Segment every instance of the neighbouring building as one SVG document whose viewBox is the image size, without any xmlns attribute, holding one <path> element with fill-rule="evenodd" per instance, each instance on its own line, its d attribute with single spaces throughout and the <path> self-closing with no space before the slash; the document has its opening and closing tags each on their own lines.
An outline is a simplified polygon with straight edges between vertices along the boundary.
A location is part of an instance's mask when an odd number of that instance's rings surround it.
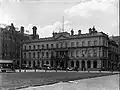
<svg viewBox="0 0 120 90">
<path fill-rule="evenodd" d="M 118 50 L 119 47 L 117 43 L 113 40 L 109 39 L 108 44 L 108 68 L 111 70 L 116 70 L 118 68 L 119 58 L 119 48 Z"/>
<path fill-rule="evenodd" d="M 3 28 L 4 27 L 0 27 L 0 60 L 2 61 L 6 61 L 4 60 L 9 61 L 13 61 L 14 59 L 14 61 L 18 66 L 20 61 L 20 60 L 22 56 L 21 57 L 22 53 L 21 55 L 22 51 L 21 53 L 22 49 L 20 52 L 20 50 L 22 46 L 22 42 L 25 40 L 29 39 L 29 35 L 25 34 L 24 33 L 24 27 L 21 27 L 19 32 L 16 27 L 15 28 L 12 22 L 11 25 L 8 25 Z"/>
<path fill-rule="evenodd" d="M 108 68 L 108 49 L 109 45 L 108 44 L 109 40 L 108 35 L 102 32 L 98 32 L 93 26 L 93 28 L 89 28 L 89 33 L 82 34 L 80 29 L 79 31 L 78 29 L 78 34 L 74 34 L 74 30 L 71 30 L 71 33 L 65 32 L 58 32 L 60 33 L 54 32 L 51 34 L 53 35 L 52 37 L 35 39 L 35 38 L 28 40 L 24 41 L 23 46 L 23 56 L 24 64 L 33 68 L 34 67 L 41 67 L 45 64 L 49 65 L 53 67 L 59 67 L 63 68 L 72 67 L 77 67 L 81 69 L 81 70 L 86 69 L 97 70 L 103 68 Z M 36 29 L 37 31 L 37 28 Z"/>
<path fill-rule="evenodd" d="M 113 40 L 118 44 L 119 56 L 119 64 L 118 62 L 119 66 L 120 69 L 120 36 L 113 36 L 109 38 Z"/>
</svg>

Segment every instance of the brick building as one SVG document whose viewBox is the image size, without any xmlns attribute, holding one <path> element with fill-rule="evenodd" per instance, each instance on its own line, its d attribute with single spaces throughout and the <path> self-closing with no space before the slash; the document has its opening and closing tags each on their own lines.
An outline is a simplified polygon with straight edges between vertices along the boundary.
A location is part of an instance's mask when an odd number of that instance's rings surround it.
<svg viewBox="0 0 120 90">
<path fill-rule="evenodd" d="M 8 60 L 11 61 L 16 60 L 14 61 L 18 64 L 20 64 L 16 62 L 20 62 L 19 61 L 22 56 L 20 54 L 20 49 L 22 42 L 23 41 L 29 39 L 29 35 L 25 34 L 24 33 L 24 27 L 21 27 L 19 32 L 16 27 L 15 28 L 13 24 L 9 25 L 4 27 L 5 28 L 0 27 L 0 60 L 5 61 L 5 60 L 8 61 Z"/>
</svg>

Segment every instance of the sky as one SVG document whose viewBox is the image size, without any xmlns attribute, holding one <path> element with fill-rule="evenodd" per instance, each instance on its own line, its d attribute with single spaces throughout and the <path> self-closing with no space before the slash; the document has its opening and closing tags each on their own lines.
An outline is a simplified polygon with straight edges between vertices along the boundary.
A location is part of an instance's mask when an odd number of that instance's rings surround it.
<svg viewBox="0 0 120 90">
<path fill-rule="evenodd" d="M 82 30 L 82 33 L 88 33 L 88 29 L 93 27 L 94 25 L 96 29 L 96 30 L 101 31 L 111 36 L 113 35 L 114 36 L 119 35 L 119 0 L 58 0 L 60 1 L 56 0 L 0 0 L 0 24 L 4 24 L 9 25 L 14 22 L 14 26 L 20 28 L 20 26 L 24 26 L 25 28 L 25 33 L 32 34 L 32 28 L 33 26 L 37 26 L 37 33 L 39 34 L 40 38 L 44 37 L 48 37 L 52 36 L 53 31 L 56 32 L 60 32 L 63 27 L 63 15 L 64 17 L 64 31 L 70 32 L 72 28 L 74 31 L 76 35 L 78 32 L 78 30 Z"/>
</svg>

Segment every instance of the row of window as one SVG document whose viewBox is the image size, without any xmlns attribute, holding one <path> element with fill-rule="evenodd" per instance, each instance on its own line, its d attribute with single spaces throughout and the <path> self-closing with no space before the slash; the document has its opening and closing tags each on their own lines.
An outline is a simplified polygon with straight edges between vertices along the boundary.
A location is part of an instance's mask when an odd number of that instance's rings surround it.
<svg viewBox="0 0 120 90">
<path fill-rule="evenodd" d="M 92 62 L 89 60 L 85 63 L 84 59 L 81 63 L 81 69 L 82 68 L 86 68 L 85 65 L 86 64 L 87 64 L 87 68 L 92 68 L 91 64 L 92 66 Z M 74 63 L 74 61 L 71 61 L 70 63 L 70 67 L 75 67 L 75 65 L 76 64 L 77 67 L 80 67 L 80 65 L 78 59 L 75 63 L 75 64 Z M 95 59 L 93 62 L 93 68 L 97 68 L 97 61 Z M 37 61 L 37 65 L 36 64 L 35 60 L 34 62 L 33 60 L 33 68 L 34 66 L 39 66 L 40 65 L 40 61 Z M 51 64 L 49 65 L 53 66 L 53 61 L 48 62 L 50 61 L 46 61 L 45 64 Z M 31 62 L 30 60 L 28 63 L 30 67 L 32 63 Z M 63 64 L 65 63 L 60 63 L 60 66 L 65 66 Z M 58 66 L 58 62 L 56 62 L 57 67 Z M 27 64 L 25 60 L 24 64 Z M 19 61 L 18 64 L 19 66 Z"/>
<path fill-rule="evenodd" d="M 43 43 L 40 48 L 40 46 L 41 45 L 33 45 L 33 49 L 41 49 L 42 48 L 43 49 L 47 48 L 45 49 L 51 48 L 55 48 L 53 43 L 52 45 L 51 43 L 51 47 L 49 44 L 44 45 Z M 61 43 L 57 44 L 59 43 L 56 44 L 56 48 L 67 47 L 68 47 L 68 43 L 67 42 L 65 43 Z M 94 44 L 92 44 L 92 41 L 88 41 L 88 46 L 94 46 L 92 45 L 96 46 L 97 44 L 97 39 L 96 41 L 95 39 Z M 71 42 L 71 47 L 75 47 L 75 42 Z M 82 46 L 85 46 L 85 41 L 82 41 Z M 79 46 L 79 42 L 76 42 L 76 47 L 78 47 Z M 24 46 L 24 50 L 28 49 L 27 48 L 27 46 Z M 31 50 L 32 48 L 32 46 L 29 46 L 29 50 Z"/>
<path fill-rule="evenodd" d="M 46 57 L 54 56 L 54 52 L 48 53 L 50 52 L 36 52 L 38 53 L 32 52 L 34 53 L 29 52 L 28 54 L 29 58 L 33 57 L 34 59 L 37 54 L 37 58 L 43 57 L 47 56 Z M 82 50 L 82 54 L 81 54 L 83 58 L 87 53 L 87 56 L 90 56 L 88 57 L 92 56 L 96 57 L 97 55 L 97 51 L 95 50 L 97 49 L 93 50 L 92 54 L 90 51 L 85 52 L 85 50 Z M 75 52 L 70 52 L 70 55 L 68 56 L 75 57 Z M 79 57 L 80 52 L 77 50 L 76 53 L 76 57 Z M 60 57 L 64 55 L 58 55 L 60 54 L 56 53 L 56 56 Z M 26 53 L 25 51 L 24 55 L 25 59 L 27 57 Z M 51 54 L 51 55 L 50 56 L 50 54 Z"/>
</svg>

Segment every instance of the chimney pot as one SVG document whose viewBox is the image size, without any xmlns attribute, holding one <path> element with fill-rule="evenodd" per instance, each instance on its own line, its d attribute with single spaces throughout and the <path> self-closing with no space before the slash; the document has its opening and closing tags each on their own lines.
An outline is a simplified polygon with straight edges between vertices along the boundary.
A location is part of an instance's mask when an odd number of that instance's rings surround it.
<svg viewBox="0 0 120 90">
<path fill-rule="evenodd" d="M 81 33 L 81 30 L 78 30 L 78 35 L 82 34 Z"/>
<path fill-rule="evenodd" d="M 71 35 L 74 35 L 74 32 L 72 28 L 71 33 Z"/>
<path fill-rule="evenodd" d="M 25 27 L 21 26 L 20 31 L 23 35 L 24 32 L 24 28 Z"/>
</svg>

